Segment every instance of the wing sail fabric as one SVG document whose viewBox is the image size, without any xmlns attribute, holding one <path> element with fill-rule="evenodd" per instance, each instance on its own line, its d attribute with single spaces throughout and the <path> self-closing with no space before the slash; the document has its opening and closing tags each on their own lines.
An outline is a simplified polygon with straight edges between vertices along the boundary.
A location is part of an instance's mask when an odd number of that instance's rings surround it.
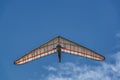
<svg viewBox="0 0 120 80">
<path fill-rule="evenodd" d="M 58 40 L 56 37 L 55 39 L 53 39 L 49 41 L 41 46 L 31 51 L 25 55 L 14 62 L 16 64 L 23 64 L 31 61 L 42 57 L 46 56 L 50 54 L 52 54 L 56 52 L 56 48 Z"/>
<path fill-rule="evenodd" d="M 81 56 L 92 59 L 97 60 L 104 60 L 104 57 L 98 54 L 97 54 L 94 52 L 84 49 L 80 50 L 82 49 L 78 47 L 78 50 L 71 49 L 65 48 L 62 49 L 63 52 L 74 54 L 80 56 Z"/>
<path fill-rule="evenodd" d="M 14 62 L 16 64 L 23 64 L 39 58 L 52 54 L 56 52 L 56 47 L 57 45 L 61 45 L 62 49 L 62 51 L 68 53 L 81 56 L 92 59 L 97 60 L 104 60 L 105 58 L 105 57 L 91 50 L 76 43 L 64 38 L 60 36 L 58 36 L 54 38 L 46 43 L 35 49 L 31 51 L 25 55 Z"/>
<path fill-rule="evenodd" d="M 59 41 L 62 47 L 63 47 L 62 50 L 64 52 L 74 54 L 80 56 L 81 56 L 92 59 L 97 60 L 104 60 L 105 58 L 101 55 L 89 49 L 78 44 L 64 38 L 60 38 L 60 41 Z"/>
<path fill-rule="evenodd" d="M 56 52 L 56 49 L 54 48 L 50 50 L 45 51 L 44 48 L 40 48 L 42 49 L 37 49 L 31 52 L 19 59 L 15 61 L 15 64 L 23 64 L 30 61 L 34 60 L 38 58 L 44 57 L 45 56 Z"/>
</svg>

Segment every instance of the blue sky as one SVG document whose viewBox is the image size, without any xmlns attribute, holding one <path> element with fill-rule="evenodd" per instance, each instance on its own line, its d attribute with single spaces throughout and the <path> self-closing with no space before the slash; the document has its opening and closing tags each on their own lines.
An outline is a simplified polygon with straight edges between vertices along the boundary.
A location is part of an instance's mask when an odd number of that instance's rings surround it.
<svg viewBox="0 0 120 80">
<path fill-rule="evenodd" d="M 1 80 L 54 80 L 81 80 L 79 79 L 86 80 L 90 80 L 90 79 L 94 80 L 98 79 L 99 80 L 118 80 L 120 77 L 119 73 L 120 69 L 120 63 L 118 62 L 120 54 L 120 5 L 120 1 L 118 0 L 62 0 L 19 0 L 21 1 L 15 0 L 1 0 L 0 3 L 0 70 Z M 12 63 L 18 58 L 23 55 L 27 52 L 37 47 L 50 39 L 51 39 L 58 35 L 60 35 L 66 38 L 78 43 L 91 49 L 105 56 L 106 60 L 102 62 L 95 61 L 81 57 L 76 56 L 72 55 L 62 54 L 62 63 L 58 63 L 56 54 L 52 55 L 36 60 L 24 65 L 17 66 Z M 99 71 L 103 69 L 103 72 Z M 93 75 L 97 74 L 96 77 Z"/>
</svg>

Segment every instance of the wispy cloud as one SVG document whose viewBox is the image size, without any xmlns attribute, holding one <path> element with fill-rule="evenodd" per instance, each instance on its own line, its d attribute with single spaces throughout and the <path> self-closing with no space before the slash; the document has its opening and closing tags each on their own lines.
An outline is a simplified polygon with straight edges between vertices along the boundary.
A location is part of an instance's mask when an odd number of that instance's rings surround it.
<svg viewBox="0 0 120 80">
<path fill-rule="evenodd" d="M 94 66 L 96 65 L 91 66 L 83 65 L 84 66 L 80 65 L 76 65 L 75 63 L 66 63 L 56 67 L 57 66 L 50 66 L 46 69 L 49 71 L 51 71 L 52 69 L 53 73 L 51 73 L 43 79 L 46 80 L 119 80 L 120 78 L 120 60 L 119 55 L 120 57 L 120 52 L 119 52 L 113 55 L 111 56 L 113 56 L 112 59 L 114 62 L 115 63 L 107 62 L 102 63 L 98 66 Z"/>
<path fill-rule="evenodd" d="M 45 67 L 49 70 L 47 71 L 56 71 L 57 69 L 56 68 L 52 66 Z"/>
<path fill-rule="evenodd" d="M 120 38 L 120 31 L 118 34 L 117 32 L 115 36 L 119 38 Z"/>
<path fill-rule="evenodd" d="M 119 41 L 120 37 L 120 32 L 119 32 L 115 34 L 116 39 L 116 43 L 117 43 L 115 46 L 115 48 L 120 48 L 120 39 Z"/>
</svg>

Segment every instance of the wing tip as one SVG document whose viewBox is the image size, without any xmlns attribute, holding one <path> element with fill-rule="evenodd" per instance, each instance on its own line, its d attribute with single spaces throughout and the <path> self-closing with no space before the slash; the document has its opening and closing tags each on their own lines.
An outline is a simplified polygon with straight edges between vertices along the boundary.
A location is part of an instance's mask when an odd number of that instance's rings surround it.
<svg viewBox="0 0 120 80">
<path fill-rule="evenodd" d="M 103 55 L 102 58 L 99 59 L 99 61 L 104 61 L 105 59 L 105 57 Z"/>
<path fill-rule="evenodd" d="M 104 56 L 103 57 L 102 61 L 106 59 Z"/>
<path fill-rule="evenodd" d="M 17 61 L 14 61 L 13 64 L 16 65 L 21 65 L 17 63 Z"/>
<path fill-rule="evenodd" d="M 16 65 L 17 65 L 16 61 L 15 60 L 13 64 Z"/>
</svg>

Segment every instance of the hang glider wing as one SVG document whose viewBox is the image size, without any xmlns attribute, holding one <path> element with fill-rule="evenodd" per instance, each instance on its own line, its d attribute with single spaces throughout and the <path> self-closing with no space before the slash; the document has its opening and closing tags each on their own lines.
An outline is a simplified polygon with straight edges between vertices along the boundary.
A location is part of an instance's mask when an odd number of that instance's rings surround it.
<svg viewBox="0 0 120 80">
<path fill-rule="evenodd" d="M 51 40 L 39 47 L 31 51 L 25 55 L 14 62 L 16 64 L 23 64 L 36 59 L 46 56 L 50 54 L 52 54 L 58 51 L 56 51 L 56 46 L 59 45 L 61 46 L 61 50 L 64 52 L 77 55 L 92 59 L 97 60 L 104 60 L 105 58 L 105 57 L 87 48 L 76 43 L 64 38 L 60 36 L 59 36 L 55 37 L 55 38 Z"/>
<path fill-rule="evenodd" d="M 29 52 L 25 55 L 14 62 L 16 64 L 23 64 L 31 61 L 37 59 L 48 55 L 51 54 L 55 53 L 56 51 L 57 41 L 58 43 L 57 38 L 55 38 L 51 40 L 39 47 Z"/>
<path fill-rule="evenodd" d="M 76 43 L 62 37 L 61 37 L 59 41 L 61 46 L 62 46 L 62 51 L 68 53 L 73 54 L 84 57 L 96 60 L 104 60 L 105 58 L 105 57 L 87 48 Z"/>
</svg>

